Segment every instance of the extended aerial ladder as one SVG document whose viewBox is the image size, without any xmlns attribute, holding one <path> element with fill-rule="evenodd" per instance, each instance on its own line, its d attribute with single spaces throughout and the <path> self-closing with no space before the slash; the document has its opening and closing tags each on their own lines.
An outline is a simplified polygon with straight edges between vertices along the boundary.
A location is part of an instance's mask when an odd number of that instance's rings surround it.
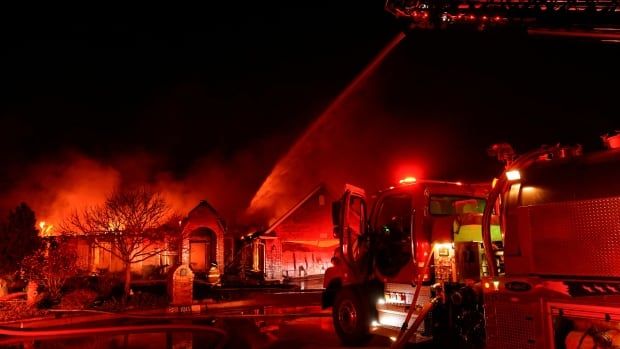
<svg viewBox="0 0 620 349">
<path fill-rule="evenodd" d="M 593 38 L 603 40 L 620 40 L 620 0 L 615 0 L 387 0 L 384 8 L 403 23 L 407 29 L 421 29 L 474 28 L 481 30 L 496 28 L 519 28 L 526 30 L 529 34 Z"/>
</svg>

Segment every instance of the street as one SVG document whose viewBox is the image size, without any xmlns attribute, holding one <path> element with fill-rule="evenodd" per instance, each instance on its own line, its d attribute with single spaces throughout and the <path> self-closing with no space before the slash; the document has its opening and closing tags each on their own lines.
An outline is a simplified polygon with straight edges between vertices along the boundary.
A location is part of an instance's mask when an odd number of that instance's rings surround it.
<svg viewBox="0 0 620 349">
<path fill-rule="evenodd" d="M 186 315 L 170 320 L 164 315 L 137 316 L 112 320 L 100 320 L 94 315 L 84 315 L 91 318 L 92 323 L 68 320 L 69 326 L 62 326 L 59 322 L 47 321 L 49 328 L 33 328 L 25 330 L 33 331 L 32 336 L 10 337 L 0 337 L 0 347 L 5 348 L 102 348 L 191 348 L 219 347 L 226 348 L 272 349 L 283 348 L 343 348 L 333 328 L 330 309 L 322 310 L 318 304 L 318 292 L 287 292 L 279 294 L 253 294 L 251 302 L 242 303 L 237 301 L 213 304 L 207 312 L 196 316 Z M 368 348 L 388 348 L 391 342 L 388 338 L 376 337 L 369 343 Z M 413 348 L 432 348 L 427 345 L 414 345 Z M 254 304 L 250 306 L 237 307 L 237 304 Z"/>
</svg>

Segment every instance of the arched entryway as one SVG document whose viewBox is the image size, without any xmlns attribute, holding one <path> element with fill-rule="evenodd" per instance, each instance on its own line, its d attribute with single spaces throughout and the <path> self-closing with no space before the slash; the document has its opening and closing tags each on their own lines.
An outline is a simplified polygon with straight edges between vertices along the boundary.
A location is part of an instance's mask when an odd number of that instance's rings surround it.
<svg viewBox="0 0 620 349">
<path fill-rule="evenodd" d="M 192 231 L 189 237 L 189 257 L 190 266 L 194 272 L 199 273 L 207 272 L 211 266 L 211 263 L 216 262 L 217 258 L 216 254 L 217 248 L 216 234 L 210 229 L 202 227 Z"/>
</svg>

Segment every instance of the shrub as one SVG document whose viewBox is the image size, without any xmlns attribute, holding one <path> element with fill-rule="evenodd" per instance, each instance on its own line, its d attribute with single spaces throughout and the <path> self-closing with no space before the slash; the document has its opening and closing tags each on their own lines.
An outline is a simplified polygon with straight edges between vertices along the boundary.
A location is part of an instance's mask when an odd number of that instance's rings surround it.
<svg viewBox="0 0 620 349">
<path fill-rule="evenodd" d="M 165 274 L 164 276 L 162 272 L 163 268 L 161 266 L 157 265 L 147 265 L 142 267 L 142 275 L 145 280 L 161 280 L 165 279 Z"/>
<path fill-rule="evenodd" d="M 34 307 L 29 306 L 23 301 L 11 301 L 9 302 L 0 302 L 0 321 L 9 321 L 43 316 L 47 314 L 47 311 L 38 309 Z"/>
<path fill-rule="evenodd" d="M 64 243 L 55 241 L 50 241 L 45 247 L 26 257 L 21 263 L 23 275 L 25 279 L 37 282 L 45 286 L 51 300 L 59 300 L 63 286 L 68 279 L 76 274 L 77 269 L 76 265 L 77 255 L 75 251 Z"/>
<path fill-rule="evenodd" d="M 131 306 L 142 309 L 147 308 L 159 308 L 164 307 L 168 305 L 168 301 L 167 296 L 163 295 L 158 295 L 148 292 L 135 292 L 129 299 L 128 305 Z"/>
<path fill-rule="evenodd" d="M 78 289 L 70 292 L 64 295 L 61 300 L 59 307 L 62 309 L 84 309 L 89 308 L 98 297 L 97 293 L 91 290 L 87 289 Z"/>
<path fill-rule="evenodd" d="M 123 294 L 123 288 L 124 284 L 119 275 L 112 273 L 105 273 L 97 278 L 95 290 L 101 297 L 106 298 L 121 298 Z"/>
</svg>

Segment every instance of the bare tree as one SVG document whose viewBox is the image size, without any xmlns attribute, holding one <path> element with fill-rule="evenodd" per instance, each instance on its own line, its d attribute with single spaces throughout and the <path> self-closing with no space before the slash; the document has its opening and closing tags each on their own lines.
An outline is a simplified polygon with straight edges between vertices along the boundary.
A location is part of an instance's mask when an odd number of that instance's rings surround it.
<svg viewBox="0 0 620 349">
<path fill-rule="evenodd" d="M 124 265 L 124 301 L 128 296 L 130 291 L 131 275 L 131 265 L 145 260 L 162 252 L 164 248 L 163 243 L 166 238 L 166 229 L 161 228 L 167 226 L 169 206 L 160 195 L 144 189 L 118 190 L 108 197 L 103 205 L 90 207 L 82 211 L 73 213 L 64 228 L 65 232 L 85 235 L 97 246 L 120 259 Z"/>
</svg>

